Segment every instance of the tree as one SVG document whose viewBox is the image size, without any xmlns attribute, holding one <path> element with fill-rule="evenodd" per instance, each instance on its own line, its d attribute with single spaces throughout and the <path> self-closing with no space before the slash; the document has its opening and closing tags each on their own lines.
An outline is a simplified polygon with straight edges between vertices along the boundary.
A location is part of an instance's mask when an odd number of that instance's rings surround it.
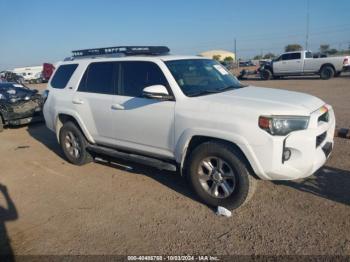
<svg viewBox="0 0 350 262">
<path fill-rule="evenodd" d="M 275 54 L 271 53 L 266 53 L 268 54 L 265 54 L 263 58 L 266 59 L 271 59 L 276 57 Z"/>
<path fill-rule="evenodd" d="M 330 45 L 328 44 L 323 44 L 321 45 L 320 46 L 320 52 L 323 53 L 328 53 Z"/>
<path fill-rule="evenodd" d="M 255 56 L 254 56 L 253 60 L 259 60 L 263 59 L 263 56 L 261 55 L 257 55 Z"/>
<path fill-rule="evenodd" d="M 221 55 L 213 55 L 213 59 L 219 61 L 220 61 L 221 57 Z"/>
<path fill-rule="evenodd" d="M 285 52 L 297 51 L 301 51 L 302 50 L 302 46 L 298 44 L 290 44 L 285 47 Z"/>
<path fill-rule="evenodd" d="M 334 48 L 330 49 L 326 52 L 326 53 L 330 55 L 334 55 L 334 54 L 338 53 L 338 50 Z"/>
<path fill-rule="evenodd" d="M 227 62 L 233 62 L 234 61 L 233 57 L 229 56 L 228 56 L 224 58 L 224 61 Z"/>
</svg>

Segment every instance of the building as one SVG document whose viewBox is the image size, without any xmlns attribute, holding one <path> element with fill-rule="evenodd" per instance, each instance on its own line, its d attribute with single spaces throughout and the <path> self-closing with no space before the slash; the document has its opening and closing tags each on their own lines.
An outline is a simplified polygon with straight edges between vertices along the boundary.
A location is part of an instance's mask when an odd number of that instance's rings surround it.
<svg viewBox="0 0 350 262">
<path fill-rule="evenodd" d="M 217 60 L 222 61 L 227 57 L 232 57 L 233 61 L 235 61 L 236 57 L 234 53 L 229 51 L 221 50 L 208 50 L 210 51 L 203 52 L 199 54 L 200 56 L 208 58 L 213 59 L 214 56 L 218 56 L 220 58 Z"/>
</svg>

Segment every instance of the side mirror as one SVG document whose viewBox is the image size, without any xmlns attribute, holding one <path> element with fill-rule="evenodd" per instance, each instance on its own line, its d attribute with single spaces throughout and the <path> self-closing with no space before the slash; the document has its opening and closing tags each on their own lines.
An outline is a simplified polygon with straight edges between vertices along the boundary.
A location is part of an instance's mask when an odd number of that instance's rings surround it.
<svg viewBox="0 0 350 262">
<path fill-rule="evenodd" d="M 172 96 L 169 95 L 168 91 L 165 86 L 161 85 L 151 85 L 153 86 L 149 86 L 143 89 L 143 96 L 148 98 L 157 99 L 163 99 L 167 100 L 172 99 Z"/>
</svg>

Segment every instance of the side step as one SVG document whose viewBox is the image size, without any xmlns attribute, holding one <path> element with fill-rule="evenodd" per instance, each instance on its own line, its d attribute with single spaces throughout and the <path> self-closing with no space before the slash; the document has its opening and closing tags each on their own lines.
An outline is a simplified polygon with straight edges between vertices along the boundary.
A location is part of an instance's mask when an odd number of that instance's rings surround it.
<svg viewBox="0 0 350 262">
<path fill-rule="evenodd" d="M 88 145 L 87 149 L 98 154 L 106 155 L 115 158 L 117 158 L 138 163 L 145 165 L 151 166 L 157 168 L 161 170 L 173 171 L 174 172 L 177 170 L 176 165 L 154 158 L 144 156 L 130 153 L 123 152 L 113 149 L 105 147 L 94 145 Z"/>
</svg>

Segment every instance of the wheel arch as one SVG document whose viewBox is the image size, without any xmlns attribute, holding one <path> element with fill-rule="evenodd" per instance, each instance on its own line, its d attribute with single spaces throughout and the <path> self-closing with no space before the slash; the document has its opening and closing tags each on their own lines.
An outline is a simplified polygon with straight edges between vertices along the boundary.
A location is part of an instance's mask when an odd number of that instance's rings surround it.
<svg viewBox="0 0 350 262">
<path fill-rule="evenodd" d="M 326 63 L 322 65 L 321 66 L 319 70 L 319 74 L 321 72 L 324 67 L 329 66 L 334 70 L 334 74 L 335 73 L 337 72 L 333 64 L 329 63 Z"/>
<path fill-rule="evenodd" d="M 256 174 L 258 171 L 260 174 L 260 168 L 255 160 L 253 156 L 249 150 L 240 143 L 231 139 L 224 138 L 220 138 L 213 136 L 207 135 L 203 135 L 195 134 L 187 139 L 187 141 L 184 146 L 182 150 L 181 157 L 177 156 L 177 161 L 180 162 L 180 167 L 181 175 L 183 175 L 189 156 L 194 149 L 199 145 L 206 142 L 216 142 L 228 145 L 230 147 L 237 153 L 238 153 L 246 165 L 250 172 L 254 177 L 259 178 Z"/>
<path fill-rule="evenodd" d="M 94 143 L 94 140 L 88 132 L 87 130 L 79 118 L 68 113 L 59 113 L 56 118 L 55 125 L 55 129 L 58 142 L 60 142 L 59 136 L 60 132 L 61 129 L 64 124 L 65 123 L 70 121 L 74 123 L 75 123 L 87 140 L 88 142 L 93 143 Z"/>
</svg>

